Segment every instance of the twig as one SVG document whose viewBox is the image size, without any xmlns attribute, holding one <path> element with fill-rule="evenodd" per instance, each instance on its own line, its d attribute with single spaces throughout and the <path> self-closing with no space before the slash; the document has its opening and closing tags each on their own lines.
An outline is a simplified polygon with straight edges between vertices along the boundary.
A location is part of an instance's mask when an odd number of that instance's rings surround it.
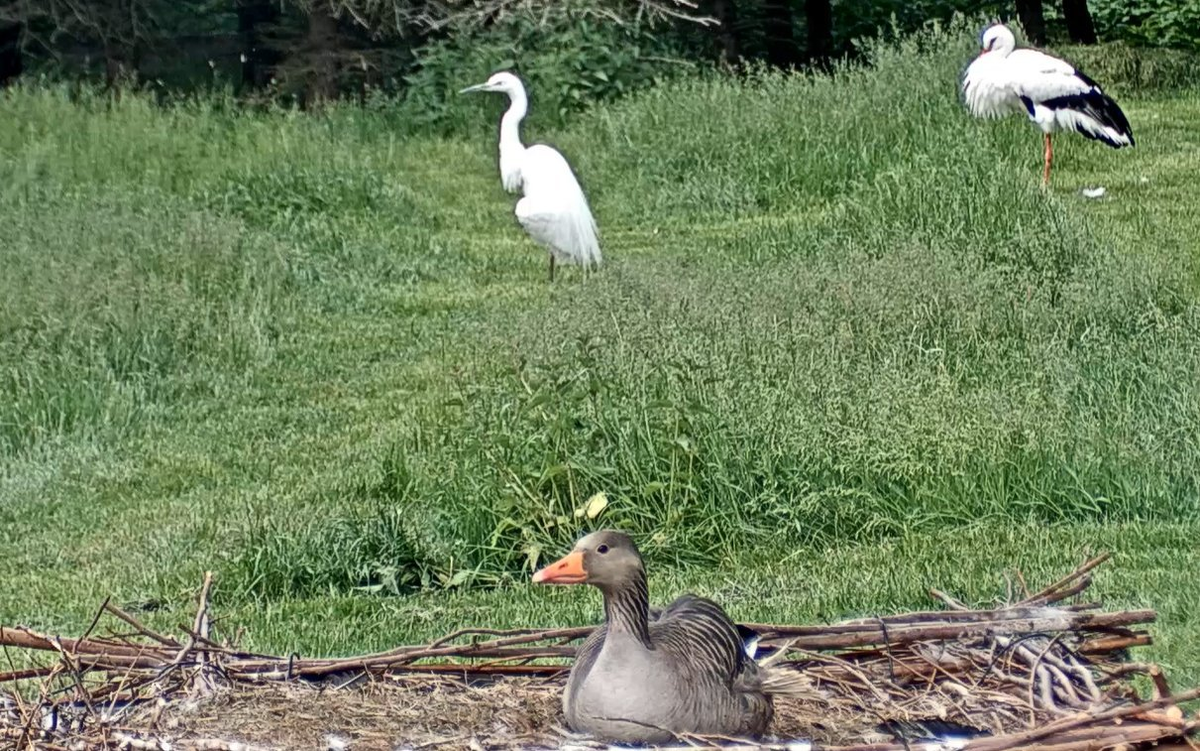
<svg viewBox="0 0 1200 751">
<path fill-rule="evenodd" d="M 137 630 L 138 633 L 151 639 L 168 648 L 178 648 L 181 646 L 176 640 L 165 637 L 151 630 L 131 615 L 106 600 L 103 607 L 110 613 Z"/>
<path fill-rule="evenodd" d="M 932 588 L 928 591 L 934 599 L 943 603 L 953 610 L 962 611 L 970 611 L 971 609 L 960 601 L 948 594 L 936 588 Z"/>
<path fill-rule="evenodd" d="M 1109 553 L 1105 552 L 1087 561 L 1074 571 L 1061 579 L 1018 603 L 1020 605 L 1036 605 L 1061 599 L 1062 595 L 1055 595 L 1058 591 L 1086 575 L 1111 557 Z"/>
<path fill-rule="evenodd" d="M 1118 719 L 1146 712 L 1170 704 L 1175 704 L 1200 698 L 1200 687 L 1180 694 L 1173 698 L 1168 697 L 1132 706 L 1098 712 L 1089 712 L 1081 713 L 1071 718 L 1066 718 L 1020 733 L 1012 734 L 998 738 L 973 741 L 965 746 L 973 751 L 1000 751 L 1020 747 L 1024 744 L 1090 723 Z"/>
<path fill-rule="evenodd" d="M 188 648 L 194 647 L 197 639 L 209 642 L 209 620 L 208 607 L 209 595 L 213 580 L 212 571 L 206 571 L 204 577 L 198 600 L 198 605 L 192 631 L 197 635 L 189 638 Z M 193 685 L 203 694 L 211 693 L 213 689 L 210 672 L 211 655 L 207 650 L 197 652 L 199 668 L 194 675 Z M 181 656 L 188 650 L 180 651 Z"/>
</svg>

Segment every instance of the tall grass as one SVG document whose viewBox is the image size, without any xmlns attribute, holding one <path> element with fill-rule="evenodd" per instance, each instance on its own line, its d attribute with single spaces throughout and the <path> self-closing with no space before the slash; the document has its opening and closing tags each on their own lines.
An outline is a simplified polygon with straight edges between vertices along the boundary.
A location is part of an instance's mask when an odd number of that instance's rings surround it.
<svg viewBox="0 0 1200 751">
<path fill-rule="evenodd" d="M 1200 334 L 1194 259 L 1175 247 L 1141 247 L 1067 193 L 1038 192 L 1039 137 L 1024 122 L 980 123 L 967 118 L 956 96 L 959 74 L 974 50 L 974 29 L 961 25 L 870 48 L 869 63 L 819 78 L 767 72 L 671 83 L 585 115 L 566 131 L 547 134 L 534 110 L 528 131 L 560 145 L 577 168 L 599 217 L 610 265 L 586 282 L 570 277 L 548 289 L 540 279 L 541 256 L 520 237 L 494 171 L 494 140 L 399 139 L 378 110 L 335 109 L 323 117 L 240 112 L 218 99 L 159 108 L 133 95 L 116 102 L 57 89 L 19 90 L 0 99 L 0 117 L 18 125 L 0 134 L 1 221 L 15 229 L 0 290 L 3 454 L 15 458 L 51 436 L 151 454 L 162 448 L 120 441 L 154 419 L 157 442 L 176 440 L 238 465 L 200 508 L 184 490 L 130 481 L 144 508 L 186 506 L 198 529 L 224 540 L 216 555 L 226 582 L 243 597 L 272 599 L 499 582 L 567 543 L 596 523 L 631 528 L 657 563 L 713 563 L 798 545 L 818 549 L 927 531 L 991 524 L 1197 519 L 1200 508 Z M 1058 180 L 1101 158 L 1120 171 L 1139 157 L 1069 141 L 1059 147 Z M 597 521 L 576 513 L 594 492 L 612 501 Z M 166 588 L 177 580 L 160 572 L 146 586 Z M 1154 207 L 1129 208 L 1143 222 Z"/>
<path fill-rule="evenodd" d="M 1065 198 L 1049 197 L 1035 190 L 1037 137 L 1021 122 L 992 126 L 967 121 L 954 92 L 971 37 L 956 29 L 871 49 L 870 68 L 844 68 L 828 79 L 763 73 L 750 79 L 668 85 L 599 114 L 559 140 L 578 161 L 608 227 L 632 227 L 626 259 L 587 285 L 556 290 L 549 304 L 523 316 L 490 318 L 479 327 L 491 346 L 463 355 L 457 418 L 429 421 L 440 440 L 407 450 L 444 455 L 422 485 L 422 502 L 454 508 L 490 538 L 453 526 L 462 554 L 501 569 L 569 542 L 581 525 L 574 512 L 592 492 L 607 491 L 615 501 L 604 519 L 644 534 L 650 555 L 666 558 L 730 559 L 750 544 L 835 544 L 986 520 L 1195 519 L 1200 508 L 1200 349 L 1194 291 L 1178 270 L 1196 259 L 1164 257 L 1153 249 L 1116 247 Z M 495 352 L 513 353 L 498 368 Z"/>
<path fill-rule="evenodd" d="M 123 432 L 139 424 L 139 411 L 153 401 L 191 398 L 206 391 L 206 377 L 252 366 L 270 357 L 279 324 L 269 315 L 287 278 L 279 252 L 264 239 L 242 237 L 230 223 L 212 220 L 169 196 L 76 191 L 25 185 L 18 201 L 6 201 L 0 211 L 7 238 L 0 248 L 0 264 L 5 268 L 0 293 L 0 456 L 22 452 L 45 439 L 76 432 Z"/>
</svg>

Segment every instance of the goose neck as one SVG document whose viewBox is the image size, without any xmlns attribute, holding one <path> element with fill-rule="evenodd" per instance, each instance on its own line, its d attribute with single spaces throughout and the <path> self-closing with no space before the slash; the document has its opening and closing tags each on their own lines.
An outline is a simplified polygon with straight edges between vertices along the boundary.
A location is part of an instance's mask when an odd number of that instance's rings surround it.
<svg viewBox="0 0 1200 751">
<path fill-rule="evenodd" d="M 651 646 L 648 627 L 648 588 L 644 571 L 639 570 L 633 577 L 617 586 L 603 589 L 606 619 L 609 634 L 624 634 L 634 637 L 648 648 Z"/>
</svg>

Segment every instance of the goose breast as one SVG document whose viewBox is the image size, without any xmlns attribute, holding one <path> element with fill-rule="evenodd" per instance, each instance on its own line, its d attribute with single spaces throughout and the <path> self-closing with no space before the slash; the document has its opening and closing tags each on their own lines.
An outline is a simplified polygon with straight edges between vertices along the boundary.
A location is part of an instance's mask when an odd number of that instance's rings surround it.
<svg viewBox="0 0 1200 751">
<path fill-rule="evenodd" d="M 631 634 L 607 632 L 603 626 L 581 647 L 577 668 L 563 701 L 568 723 L 573 727 L 619 741 L 663 742 L 678 733 L 757 734 L 764 730 L 772 717 L 771 704 L 762 691 L 757 665 L 745 655 L 738 632 L 719 606 L 703 598 L 682 596 L 649 623 L 650 646 Z"/>
<path fill-rule="evenodd" d="M 679 680 L 662 650 L 648 649 L 634 638 L 613 633 L 605 639 L 595 661 L 580 683 L 566 711 L 568 722 L 579 729 L 597 733 L 616 741 L 662 742 L 672 738 L 673 718 L 679 717 L 685 709 Z"/>
</svg>

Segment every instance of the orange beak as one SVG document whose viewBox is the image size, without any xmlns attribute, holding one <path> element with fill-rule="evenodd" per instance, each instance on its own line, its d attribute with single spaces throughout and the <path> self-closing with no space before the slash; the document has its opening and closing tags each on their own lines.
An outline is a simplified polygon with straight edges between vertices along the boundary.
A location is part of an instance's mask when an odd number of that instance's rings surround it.
<svg viewBox="0 0 1200 751">
<path fill-rule="evenodd" d="M 574 551 L 557 561 L 539 570 L 533 574 L 532 581 L 536 583 L 557 584 L 575 584 L 585 582 L 587 578 L 587 573 L 583 564 L 583 552 Z"/>
</svg>

